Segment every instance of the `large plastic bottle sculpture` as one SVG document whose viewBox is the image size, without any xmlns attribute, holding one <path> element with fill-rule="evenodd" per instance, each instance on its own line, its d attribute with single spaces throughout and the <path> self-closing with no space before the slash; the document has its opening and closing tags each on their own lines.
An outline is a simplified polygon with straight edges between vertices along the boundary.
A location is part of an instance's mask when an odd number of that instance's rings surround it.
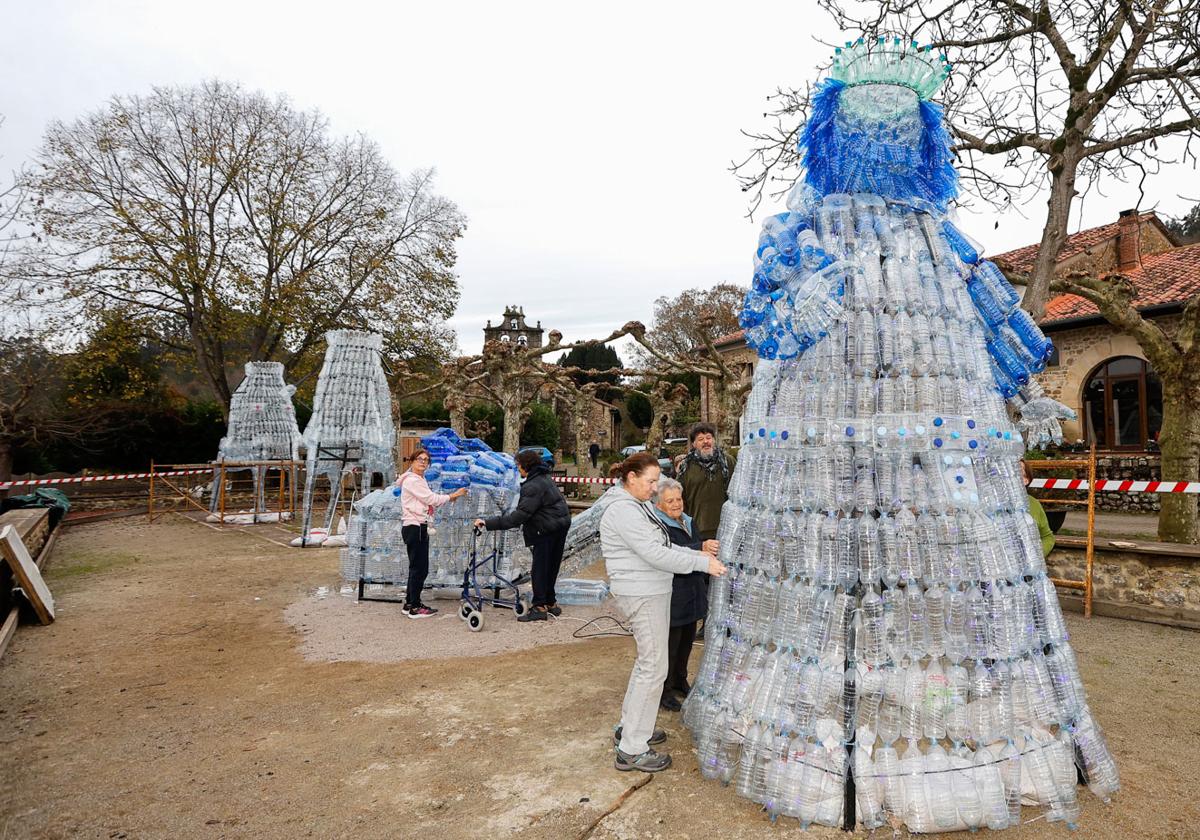
<svg viewBox="0 0 1200 840">
<path fill-rule="evenodd" d="M 360 469 L 361 496 L 369 492 L 373 473 L 381 474 L 386 485 L 395 479 L 395 469 L 392 451 L 395 439 L 388 385 L 381 361 L 382 337 L 373 333 L 347 330 L 336 330 L 326 333 L 327 349 L 316 387 L 312 415 L 304 433 L 307 472 L 304 499 L 304 534 L 308 535 L 312 514 L 312 497 L 317 476 L 325 476 L 331 484 L 331 504 L 327 512 L 327 528 L 331 527 L 344 474 Z"/>
<path fill-rule="evenodd" d="M 217 461 L 255 464 L 243 468 L 252 471 L 255 499 L 255 512 L 265 510 L 265 475 L 271 461 L 296 461 L 301 439 L 291 398 L 294 388 L 285 384 L 283 365 L 277 362 L 250 361 L 244 365 L 245 377 L 232 396 L 227 433 L 220 441 Z M 212 509 L 216 512 L 223 487 L 212 496 Z"/>
<path fill-rule="evenodd" d="M 957 190 L 942 110 L 928 99 L 949 73 L 945 58 L 906 43 L 847 44 L 818 90 L 801 140 L 806 176 L 788 198 L 788 211 L 765 220 L 742 318 L 748 342 L 760 355 L 743 421 L 744 440 L 718 536 L 729 575 L 713 580 L 704 655 L 685 710 L 704 776 L 732 784 L 738 794 L 806 824 L 848 824 L 851 806 L 863 826 L 904 825 L 913 832 L 1016 826 L 1023 797 L 1037 797 L 1051 821 L 1077 822 L 1076 759 L 1094 792 L 1105 799 L 1118 788 L 1117 771 L 1088 705 L 1018 472 L 1023 430 L 1033 438 L 1053 437 L 1069 410 L 1043 395 L 1032 378 L 1052 349 L 999 271 L 946 216 Z M 1007 419 L 1006 399 L 1023 413 L 1019 428 Z"/>
</svg>

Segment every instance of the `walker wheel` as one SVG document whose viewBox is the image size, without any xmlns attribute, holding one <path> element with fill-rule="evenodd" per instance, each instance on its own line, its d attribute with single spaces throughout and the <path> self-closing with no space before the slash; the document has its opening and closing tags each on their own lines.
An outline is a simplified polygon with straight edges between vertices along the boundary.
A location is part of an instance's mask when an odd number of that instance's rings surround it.
<svg viewBox="0 0 1200 840">
<path fill-rule="evenodd" d="M 483 624 L 483 617 L 481 613 L 474 610 L 472 610 L 466 619 L 469 629 L 473 632 L 478 632 L 482 630 Z"/>
<path fill-rule="evenodd" d="M 460 605 L 458 612 L 460 619 L 466 621 L 473 608 L 468 602 L 463 601 Z"/>
<path fill-rule="evenodd" d="M 521 617 L 529 611 L 530 606 L 523 597 L 518 597 L 513 608 L 516 616 Z"/>
</svg>

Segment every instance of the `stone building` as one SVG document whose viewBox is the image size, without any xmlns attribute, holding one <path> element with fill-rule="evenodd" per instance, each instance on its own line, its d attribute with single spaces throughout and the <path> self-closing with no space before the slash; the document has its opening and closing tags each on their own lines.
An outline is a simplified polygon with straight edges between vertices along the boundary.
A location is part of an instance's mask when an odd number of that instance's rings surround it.
<svg viewBox="0 0 1200 840">
<path fill-rule="evenodd" d="M 496 340 L 513 343 L 522 347 L 540 348 L 543 343 L 543 330 L 540 319 L 535 327 L 530 327 L 526 324 L 523 306 L 506 306 L 504 314 L 498 326 L 493 326 L 490 319 L 484 329 L 485 342 Z"/>
<path fill-rule="evenodd" d="M 1162 417 L 1162 385 L 1135 340 L 1107 323 L 1091 302 L 1068 294 L 1049 299 L 1040 327 L 1053 340 L 1056 351 L 1040 380 L 1047 393 L 1077 411 L 1080 420 L 1064 424 L 1064 438 L 1097 445 L 1099 451 L 1118 453 L 1154 452 Z M 1200 290 L 1200 244 L 1182 245 L 1154 214 L 1123 211 L 1116 222 L 1079 232 L 1066 240 L 1055 271 L 1060 274 L 1080 270 L 1096 275 L 1118 272 L 1130 278 L 1137 290 L 1138 311 L 1172 335 L 1184 304 Z M 1032 245 L 995 256 L 993 260 L 1006 272 L 1027 273 L 1033 266 L 1039 246 Z"/>
</svg>

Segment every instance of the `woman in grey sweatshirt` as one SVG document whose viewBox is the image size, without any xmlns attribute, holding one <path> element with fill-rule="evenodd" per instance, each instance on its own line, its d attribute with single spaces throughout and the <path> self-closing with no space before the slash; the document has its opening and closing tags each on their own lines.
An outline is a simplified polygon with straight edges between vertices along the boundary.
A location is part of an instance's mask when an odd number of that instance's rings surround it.
<svg viewBox="0 0 1200 840">
<path fill-rule="evenodd" d="M 635 639 L 637 654 L 623 703 L 621 719 L 613 740 L 616 747 L 615 767 L 619 770 L 659 771 L 671 766 L 670 754 L 656 752 L 650 746 L 666 741 L 665 732 L 654 728 L 668 665 L 668 642 L 673 574 L 701 571 L 720 576 L 726 567 L 708 553 L 672 546 L 667 531 L 648 502 L 655 491 L 661 470 L 654 455 L 643 451 L 614 466 L 610 473 L 621 481 L 611 492 L 615 496 L 601 518 L 600 531 L 602 551 L 617 607 L 626 618 Z"/>
</svg>

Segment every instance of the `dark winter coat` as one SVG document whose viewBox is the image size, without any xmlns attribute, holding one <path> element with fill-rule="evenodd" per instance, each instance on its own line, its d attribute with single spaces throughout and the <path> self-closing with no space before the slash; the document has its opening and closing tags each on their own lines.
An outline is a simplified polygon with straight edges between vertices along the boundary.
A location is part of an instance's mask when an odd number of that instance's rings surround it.
<svg viewBox="0 0 1200 840">
<path fill-rule="evenodd" d="M 703 572 L 692 572 L 688 574 L 675 574 L 673 580 L 670 626 L 674 627 L 684 625 L 704 619 L 707 615 L 708 587 L 708 575 Z M 684 513 L 684 522 L 686 529 L 656 508 L 660 520 L 666 527 L 672 544 L 700 551 L 703 541 L 693 535 L 695 530 L 691 517 Z"/>
<path fill-rule="evenodd" d="M 521 486 L 518 504 L 513 511 L 484 520 L 487 530 L 505 530 L 521 526 L 526 545 L 532 545 L 536 537 L 568 530 L 571 518 L 565 497 L 551 478 L 545 464 L 537 464 L 530 470 Z"/>
<path fill-rule="evenodd" d="M 716 455 L 707 462 L 700 459 L 695 450 L 691 450 L 680 466 L 677 478 L 682 487 L 685 510 L 694 520 L 694 531 L 700 539 L 711 539 L 717 536 L 722 508 L 727 498 L 727 492 L 736 464 L 736 457 L 718 448 Z"/>
</svg>

